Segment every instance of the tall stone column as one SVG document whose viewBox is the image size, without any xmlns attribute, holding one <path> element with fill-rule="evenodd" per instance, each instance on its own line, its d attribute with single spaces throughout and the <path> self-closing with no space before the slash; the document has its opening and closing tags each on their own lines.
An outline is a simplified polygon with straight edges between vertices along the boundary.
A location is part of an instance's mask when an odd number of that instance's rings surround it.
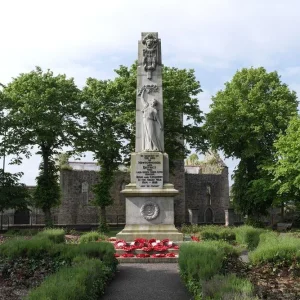
<svg viewBox="0 0 300 300">
<path fill-rule="evenodd" d="M 161 42 L 157 33 L 152 32 L 142 33 L 138 46 L 137 94 L 136 101 L 136 139 L 135 152 L 131 154 L 131 183 L 120 192 L 126 196 L 126 226 L 121 232 L 117 234 L 117 238 L 123 239 L 127 241 L 131 241 L 138 237 L 163 239 L 168 238 L 174 241 L 179 241 L 183 239 L 183 235 L 177 231 L 174 225 L 174 197 L 179 193 L 174 188 L 173 184 L 169 184 L 169 163 L 168 156 L 164 151 L 164 133 L 163 110 L 162 70 L 161 55 Z"/>
</svg>

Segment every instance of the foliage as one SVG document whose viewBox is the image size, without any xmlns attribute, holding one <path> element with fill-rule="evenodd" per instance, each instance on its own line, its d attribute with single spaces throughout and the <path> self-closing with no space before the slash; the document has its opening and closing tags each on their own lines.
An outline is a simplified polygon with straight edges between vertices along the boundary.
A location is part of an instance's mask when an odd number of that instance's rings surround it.
<svg viewBox="0 0 300 300">
<path fill-rule="evenodd" d="M 202 283 L 202 295 L 203 299 L 218 300 L 222 299 L 239 300 L 244 300 L 259 299 L 253 297 L 253 287 L 250 281 L 246 279 L 238 278 L 235 274 L 223 275 L 219 275 L 217 274 L 211 279 Z"/>
<path fill-rule="evenodd" d="M 79 126 L 78 122 L 81 112 L 81 103 L 80 92 L 74 83 L 74 79 L 67 79 L 65 75 L 60 75 L 54 76 L 50 70 L 43 72 L 41 68 L 38 67 L 33 71 L 21 74 L 10 83 L 3 89 L 1 98 L 5 100 L 5 106 L 7 113 L 7 132 L 5 140 L 5 145 L 17 145 L 26 149 L 32 148 L 36 144 L 40 150 L 36 153 L 41 155 L 42 159 L 42 163 L 41 172 L 37 180 L 38 185 L 37 190 L 36 199 L 39 206 L 45 212 L 46 224 L 51 224 L 51 217 L 50 208 L 56 205 L 59 201 L 56 182 L 55 169 L 53 161 L 54 155 L 58 154 L 65 147 L 72 146 L 77 135 Z M 50 187 L 53 186 L 53 193 Z"/>
<path fill-rule="evenodd" d="M 215 227 L 217 228 L 211 228 L 205 229 L 200 232 L 200 235 L 201 239 L 206 240 L 219 240 L 230 241 L 234 241 L 236 238 L 235 234 L 233 230 L 229 228 L 219 228 Z"/>
<path fill-rule="evenodd" d="M 72 299 L 85 300 L 99 299 L 103 295 L 106 284 L 112 277 L 113 273 L 111 269 L 102 262 L 96 259 L 87 259 L 71 267 L 61 269 L 59 272 L 48 277 L 42 284 L 42 285 L 30 292 L 27 300 L 34 300 L 59 299 L 63 300 Z"/>
<path fill-rule="evenodd" d="M 36 238 L 28 239 L 24 237 L 19 237 L 17 238 L 13 238 L 8 240 L 4 243 L 0 245 L 0 256 L 5 257 L 11 258 L 24 257 L 40 257 L 46 254 L 51 252 L 55 246 L 48 238 Z"/>
<path fill-rule="evenodd" d="M 100 167 L 98 183 L 92 188 L 95 195 L 94 202 L 100 209 L 100 222 L 102 231 L 106 231 L 106 216 L 105 207 L 112 204 L 113 200 L 111 196 L 110 191 L 114 181 L 115 173 L 121 161 L 122 138 L 124 129 L 120 121 L 121 112 L 119 108 L 113 93 L 110 81 L 105 81 L 88 78 L 85 86 L 83 90 L 84 108 L 83 106 L 84 126 L 84 130 L 82 130 L 80 139 L 77 142 L 77 149 L 80 151 L 91 151 L 95 159 L 98 163 Z"/>
<path fill-rule="evenodd" d="M 82 243 L 86 243 L 99 240 L 101 239 L 104 240 L 106 239 L 106 236 L 96 231 L 93 231 L 86 233 L 80 236 L 79 242 Z"/>
<path fill-rule="evenodd" d="M 236 235 L 236 241 L 240 244 L 245 244 L 249 250 L 252 250 L 256 248 L 259 242 L 260 236 L 266 230 L 250 227 L 252 226 L 243 225 L 245 226 L 241 226 L 234 229 L 234 231 Z"/>
<path fill-rule="evenodd" d="M 249 257 L 251 264 L 256 264 L 269 262 L 278 263 L 285 263 L 289 266 L 295 260 L 300 261 L 300 239 L 290 236 L 277 236 L 271 233 L 272 234 L 266 234 L 261 236 L 261 239 L 258 246 L 254 251 L 250 253 Z"/>
<path fill-rule="evenodd" d="M 52 241 L 52 242 L 57 243 L 63 243 L 65 240 L 65 231 L 62 229 L 46 229 L 38 233 L 36 237 L 45 237 Z"/>
<path fill-rule="evenodd" d="M 218 92 L 212 99 L 211 111 L 207 114 L 205 128 L 213 148 L 222 150 L 226 155 L 240 159 L 238 167 L 234 173 L 233 198 L 236 208 L 244 214 L 264 214 L 276 195 L 276 191 L 272 186 L 272 176 L 260 167 L 273 159 L 274 151 L 274 143 L 279 133 L 285 131 L 290 118 L 296 115 L 298 102 L 295 92 L 291 92 L 286 84 L 282 83 L 276 71 L 268 73 L 263 67 L 239 70 L 230 82 L 225 83 L 225 89 Z"/>
<path fill-rule="evenodd" d="M 32 236 L 36 235 L 39 231 L 38 229 L 33 229 L 29 228 L 31 229 L 8 229 L 6 233 L 5 232 L 5 236 Z"/>
<path fill-rule="evenodd" d="M 72 170 L 72 168 L 69 164 L 70 153 L 66 152 L 62 153 L 61 153 L 57 155 L 57 159 L 56 159 L 59 170 Z"/>
<path fill-rule="evenodd" d="M 51 208 L 60 204 L 61 192 L 60 190 L 58 170 L 53 160 L 48 159 L 47 172 L 45 169 L 43 164 L 40 165 L 40 172 L 37 178 L 36 177 L 37 185 L 33 194 L 34 198 L 35 206 L 40 208 L 44 211 L 45 215 L 45 222 L 47 226 L 52 226 L 52 221 L 50 211 Z"/>
<path fill-rule="evenodd" d="M 220 273 L 223 265 L 228 255 L 229 256 L 237 256 L 237 252 L 232 246 L 227 243 L 223 241 L 205 241 L 200 243 L 191 242 L 182 244 L 180 248 L 179 257 L 179 262 L 180 274 L 190 292 L 197 298 L 195 299 L 200 299 L 201 289 L 201 281 L 211 279 L 214 275 Z"/>
<path fill-rule="evenodd" d="M 274 164 L 270 168 L 266 168 L 273 174 L 274 178 L 274 184 L 278 189 L 278 193 L 282 196 L 288 195 L 290 200 L 300 200 L 300 115 L 291 120 L 285 134 L 280 134 L 278 139 L 275 143 L 276 155 L 276 159 Z"/>
<path fill-rule="evenodd" d="M 18 182 L 23 173 L 17 173 L 13 174 L 5 172 L 3 172 L 3 169 L 0 169 L 0 213 L 7 209 L 11 209 L 26 210 L 30 202 L 31 197 L 27 188 L 24 184 Z"/>
</svg>

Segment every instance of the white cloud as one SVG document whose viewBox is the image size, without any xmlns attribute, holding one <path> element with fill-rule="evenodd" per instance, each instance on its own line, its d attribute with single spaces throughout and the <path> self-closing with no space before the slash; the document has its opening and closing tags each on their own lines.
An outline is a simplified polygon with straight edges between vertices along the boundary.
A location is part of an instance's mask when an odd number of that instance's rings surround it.
<svg viewBox="0 0 300 300">
<path fill-rule="evenodd" d="M 232 0 L 191 0 L 187 1 L 175 0 L 156 0 L 148 1 L 130 0 L 124 1 L 118 0 L 110 1 L 88 0 L 84 1 L 74 0 L 26 0 L 11 0 L 1 2 L 0 35 L 1 40 L 0 53 L 0 82 L 6 83 L 22 72 L 31 71 L 37 64 L 44 69 L 49 68 L 55 72 L 65 73 L 70 77 L 74 77 L 78 85 L 82 86 L 87 77 L 110 78 L 114 76 L 113 70 L 121 64 L 127 64 L 137 58 L 137 44 L 141 31 L 158 31 L 162 41 L 163 63 L 168 64 L 200 68 L 215 72 L 215 80 L 220 82 L 220 76 L 228 76 L 225 74 L 219 75 L 217 70 L 233 70 L 245 66 L 256 66 L 263 65 L 270 68 L 286 69 L 287 82 L 298 91 L 299 62 L 290 61 L 287 67 L 281 57 L 295 57 L 300 49 L 300 20 L 299 16 L 300 2 L 296 0 L 285 1 L 277 0 L 254 0 L 250 1 Z M 207 112 L 212 94 L 203 86 L 205 92 L 199 95 L 201 109 Z M 39 157 L 34 164 L 30 162 L 21 168 L 38 167 Z M 212 93 L 219 88 L 211 82 L 209 88 Z M 196 74 L 202 83 L 201 74 Z M 30 174 L 26 174 L 25 178 L 32 178 Z"/>
</svg>

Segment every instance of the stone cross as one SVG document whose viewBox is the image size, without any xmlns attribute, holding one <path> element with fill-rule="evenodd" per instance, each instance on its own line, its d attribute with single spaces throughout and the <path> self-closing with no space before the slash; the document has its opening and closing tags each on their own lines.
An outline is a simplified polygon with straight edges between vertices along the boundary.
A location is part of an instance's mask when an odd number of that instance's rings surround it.
<svg viewBox="0 0 300 300">
<path fill-rule="evenodd" d="M 150 32 L 144 32 L 138 45 L 137 95 L 136 106 L 136 141 L 135 152 L 151 152 L 153 151 L 164 152 L 164 139 L 163 116 L 162 78 L 161 49 L 161 42 L 158 38 L 158 33 Z"/>
</svg>

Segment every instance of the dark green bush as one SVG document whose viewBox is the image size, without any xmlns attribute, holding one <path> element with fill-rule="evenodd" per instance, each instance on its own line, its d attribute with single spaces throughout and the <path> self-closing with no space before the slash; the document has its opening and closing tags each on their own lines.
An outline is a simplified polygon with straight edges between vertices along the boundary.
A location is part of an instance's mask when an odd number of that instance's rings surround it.
<svg viewBox="0 0 300 300">
<path fill-rule="evenodd" d="M 54 244 L 49 239 L 45 238 L 35 238 L 29 239 L 18 237 L 20 238 L 13 238 L 0 245 L 0 256 L 11 258 L 22 257 L 38 257 L 47 253 L 52 250 Z"/>
<path fill-rule="evenodd" d="M 65 240 L 65 231 L 62 229 L 46 229 L 38 233 L 36 237 L 40 237 L 44 238 L 45 237 L 54 242 L 55 243 L 63 243 Z"/>
<path fill-rule="evenodd" d="M 64 268 L 49 277 L 38 287 L 30 292 L 29 296 L 26 298 L 29 300 L 93 300 L 99 299 L 103 295 L 106 284 L 113 277 L 113 271 L 106 265 L 98 259 L 85 259 L 71 267 Z"/>
<path fill-rule="evenodd" d="M 179 258 L 179 262 L 180 274 L 190 292 L 197 298 L 201 293 L 201 282 L 204 280 L 208 280 L 221 271 L 223 264 L 228 256 L 237 256 L 238 254 L 234 247 L 224 241 L 203 241 L 205 242 L 197 243 L 192 242 L 188 243 L 184 243 L 180 248 Z"/>
<path fill-rule="evenodd" d="M 296 261 L 300 262 L 300 239 L 290 236 L 278 236 L 276 233 L 270 232 L 269 233 L 265 233 L 261 235 L 259 244 L 257 248 L 252 252 L 250 252 L 249 257 L 252 264 L 256 264 L 269 262 L 276 263 L 285 263 L 289 265 L 293 262 Z"/>
<path fill-rule="evenodd" d="M 107 237 L 105 235 L 100 233 L 96 231 L 92 231 L 87 233 L 86 233 L 82 235 L 81 236 L 79 240 L 80 243 L 86 243 L 95 241 L 100 240 L 98 239 L 105 240 Z"/>
<path fill-rule="evenodd" d="M 216 227 L 208 227 L 207 229 L 203 229 L 200 233 L 200 235 L 201 239 L 206 240 L 215 240 L 234 241 L 236 238 L 235 234 L 233 230 L 233 229 L 228 228 Z"/>
<path fill-rule="evenodd" d="M 39 231 L 38 229 L 10 229 L 4 234 L 7 236 L 32 236 L 36 235 Z"/>
<path fill-rule="evenodd" d="M 259 242 L 261 233 L 266 232 L 266 231 L 262 229 L 254 228 L 250 226 L 245 225 L 245 226 L 238 227 L 234 229 L 234 231 L 236 235 L 236 241 L 240 244 L 245 244 L 249 250 L 252 250 L 256 248 Z"/>
<path fill-rule="evenodd" d="M 223 299 L 234 300 L 234 299 L 238 300 L 249 299 L 259 299 L 257 298 L 253 298 L 253 287 L 250 281 L 236 277 L 236 275 L 232 274 L 226 275 L 216 275 L 209 280 L 202 283 L 202 298 L 205 299 L 218 300 Z"/>
</svg>

